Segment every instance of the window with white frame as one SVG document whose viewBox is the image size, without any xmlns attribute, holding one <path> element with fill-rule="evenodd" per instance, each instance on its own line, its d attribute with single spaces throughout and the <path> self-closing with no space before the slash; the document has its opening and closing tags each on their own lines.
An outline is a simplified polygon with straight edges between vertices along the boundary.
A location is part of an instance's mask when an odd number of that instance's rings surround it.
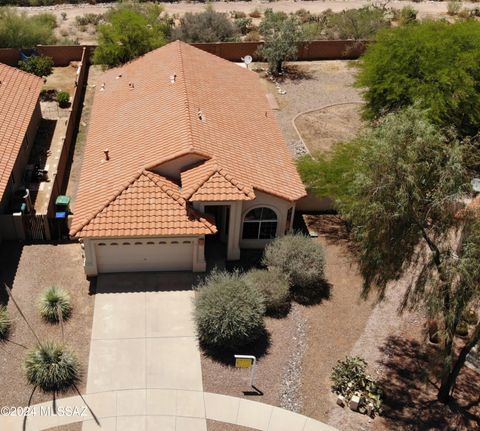
<svg viewBox="0 0 480 431">
<path fill-rule="evenodd" d="M 258 207 L 260 208 L 255 208 L 249 211 L 245 216 L 243 224 L 243 239 L 271 239 L 276 237 L 277 227 L 277 215 L 273 210 L 265 207 Z"/>
</svg>

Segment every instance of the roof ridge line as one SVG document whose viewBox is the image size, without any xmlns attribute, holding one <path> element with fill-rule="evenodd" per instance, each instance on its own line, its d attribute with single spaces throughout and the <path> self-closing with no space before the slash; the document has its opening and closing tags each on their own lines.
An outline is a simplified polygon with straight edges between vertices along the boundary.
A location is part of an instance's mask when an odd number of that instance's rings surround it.
<svg viewBox="0 0 480 431">
<path fill-rule="evenodd" d="M 231 184 L 235 187 L 241 192 L 250 197 L 250 190 L 247 191 L 245 190 L 251 188 L 252 193 L 253 191 L 253 187 L 244 185 L 242 182 L 236 179 L 224 168 L 222 168 L 217 172 L 221 175 Z"/>
<path fill-rule="evenodd" d="M 91 216 L 88 216 L 87 220 L 83 223 L 81 225 L 78 229 L 74 229 L 72 225 L 73 236 L 77 235 L 84 228 L 91 222 L 105 209 L 111 204 L 130 186 L 137 180 L 139 179 L 144 172 L 144 170 L 140 170 L 139 172 L 135 173 L 134 177 L 129 180 L 116 190 L 114 195 L 105 202 L 98 210 L 91 213 Z"/>
<path fill-rule="evenodd" d="M 188 92 L 186 75 L 185 71 L 183 54 L 182 47 L 182 42 L 177 40 L 178 46 L 178 52 L 183 82 L 185 101 L 185 105 L 187 113 L 187 118 L 188 136 L 190 143 L 190 151 L 193 151 L 195 148 L 193 144 L 193 135 L 192 120 L 190 110 Z"/>
<path fill-rule="evenodd" d="M 176 201 L 180 206 L 184 207 L 186 203 L 186 200 L 182 197 L 180 193 L 173 190 L 169 188 L 164 184 L 159 184 L 159 181 L 154 177 L 157 176 L 167 179 L 166 178 L 158 174 L 154 173 L 150 171 L 144 170 L 145 176 L 158 187 L 169 197 Z M 167 192 L 173 192 L 173 194 L 169 193 Z M 180 200 L 184 200 L 181 203 Z"/>
</svg>

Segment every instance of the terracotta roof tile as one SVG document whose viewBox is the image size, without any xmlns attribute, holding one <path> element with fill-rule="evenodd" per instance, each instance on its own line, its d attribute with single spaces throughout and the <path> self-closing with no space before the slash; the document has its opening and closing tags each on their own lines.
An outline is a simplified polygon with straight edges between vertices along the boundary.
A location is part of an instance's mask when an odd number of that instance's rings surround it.
<svg viewBox="0 0 480 431">
<path fill-rule="evenodd" d="M 255 195 L 251 186 L 246 186 L 237 180 L 224 169 L 220 168 L 216 160 L 211 159 L 196 167 L 187 170 L 181 173 L 182 192 L 182 196 L 189 201 L 224 201 L 251 200 L 255 199 Z"/>
<path fill-rule="evenodd" d="M 145 171 L 131 179 L 121 192 L 113 195 L 107 204 L 95 215 L 91 221 L 78 230 L 77 236 L 89 237 L 132 236 L 197 235 L 215 233 L 217 229 L 212 223 L 190 207 L 177 190 L 178 186 L 160 175 L 151 172 Z"/>
<path fill-rule="evenodd" d="M 16 160 L 36 106 L 44 80 L 36 76 L 6 65 L 0 63 L 0 199 L 3 196 Z"/>
<path fill-rule="evenodd" d="M 262 84 L 255 73 L 184 43 L 177 41 L 149 53 L 121 67 L 104 72 L 97 83 L 85 151 L 71 234 L 76 235 L 80 226 L 85 226 L 119 187 L 123 187 L 138 170 L 151 169 L 177 156 L 192 153 L 215 159 L 218 166 L 217 175 L 200 191 L 197 183 L 182 184 L 184 190 L 192 188 L 205 194 L 196 196 L 202 199 L 212 193 L 239 198 L 243 194 L 252 199 L 254 188 L 294 202 L 306 194 L 265 95 Z M 109 148 L 110 161 L 104 161 L 103 150 Z"/>
</svg>

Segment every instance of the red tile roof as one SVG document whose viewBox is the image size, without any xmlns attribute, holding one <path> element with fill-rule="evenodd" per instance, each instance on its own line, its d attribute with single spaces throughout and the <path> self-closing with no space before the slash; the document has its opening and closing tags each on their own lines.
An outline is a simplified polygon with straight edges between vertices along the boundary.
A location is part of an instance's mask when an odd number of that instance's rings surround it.
<svg viewBox="0 0 480 431">
<path fill-rule="evenodd" d="M 196 167 L 191 168 L 181 173 L 182 196 L 189 201 L 224 201 L 251 200 L 255 199 L 255 195 L 251 186 L 246 186 L 241 183 L 232 177 L 226 170 L 219 167 L 215 159 L 211 159 Z"/>
<path fill-rule="evenodd" d="M 0 63 L 0 199 L 3 196 L 16 160 L 36 106 L 44 80 L 36 76 L 6 65 Z"/>
<path fill-rule="evenodd" d="M 79 230 L 78 236 L 98 236 L 102 237 L 121 236 L 131 236 L 198 235 L 216 233 L 216 227 L 209 221 L 194 210 L 188 207 L 185 200 L 179 194 L 177 185 L 157 174 L 147 171 L 143 171 L 135 176 L 97 213 L 92 215 L 92 220 Z"/>
<path fill-rule="evenodd" d="M 200 154 L 207 158 L 214 158 L 218 167 L 214 178 L 207 178 L 202 175 L 182 175 L 182 179 L 198 178 L 199 182 L 187 182 L 188 195 L 192 189 L 199 192 L 198 199 L 215 192 L 217 199 L 226 200 L 231 196 L 253 198 L 253 188 L 293 201 L 305 196 L 305 191 L 265 95 L 264 89 L 256 73 L 239 67 L 232 63 L 181 42 L 173 42 L 121 67 L 104 72 L 97 83 L 88 134 L 71 234 L 82 237 L 78 230 L 88 224 L 136 172 L 154 168 L 182 154 Z M 103 150 L 109 148 L 110 161 L 104 161 Z M 90 236 L 100 235 L 105 231 L 88 230 Z M 133 205 L 132 213 L 137 212 Z"/>
</svg>

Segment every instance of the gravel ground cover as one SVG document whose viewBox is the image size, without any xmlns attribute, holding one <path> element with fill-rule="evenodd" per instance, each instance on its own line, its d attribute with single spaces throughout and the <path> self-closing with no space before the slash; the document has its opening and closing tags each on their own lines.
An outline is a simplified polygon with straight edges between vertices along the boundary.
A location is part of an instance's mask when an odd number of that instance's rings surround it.
<svg viewBox="0 0 480 431">
<path fill-rule="evenodd" d="M 324 107 L 328 105 L 357 101 L 361 101 L 360 91 L 353 86 L 356 70 L 355 66 L 356 61 L 335 60 L 331 61 L 293 62 L 288 63 L 287 72 L 284 76 L 277 79 L 280 89 L 286 94 L 280 94 L 275 85 L 265 74 L 266 65 L 262 63 L 255 63 L 252 70 L 257 70 L 264 82 L 267 92 L 274 94 L 280 109 L 276 111 L 277 118 L 287 144 L 295 156 L 302 154 L 303 145 L 298 134 L 293 126 L 292 121 L 297 115 L 307 111 Z M 340 140 L 345 136 L 355 133 L 359 119 L 358 110 L 339 109 L 320 115 L 326 117 L 324 123 L 317 123 L 319 114 L 308 117 L 304 120 L 301 115 L 297 120 L 303 119 L 297 125 L 304 140 L 311 152 L 324 146 L 323 140 L 328 137 L 327 143 Z M 325 123 L 329 123 L 327 131 L 323 131 Z"/>
<path fill-rule="evenodd" d="M 56 285 L 70 292 L 73 308 L 71 318 L 65 323 L 65 343 L 74 351 L 81 366 L 82 379 L 78 386 L 79 390 L 84 393 L 87 370 L 93 314 L 94 296 L 89 293 L 90 286 L 83 272 L 80 244 L 38 245 L 21 245 L 11 242 L 3 242 L 0 247 L 0 281 L 5 282 L 12 286 L 12 292 L 22 311 L 41 340 L 62 340 L 60 325 L 51 325 L 42 320 L 38 311 L 38 299 L 41 292 L 50 285 Z M 0 393 L 0 406 L 27 406 L 33 389 L 26 382 L 22 366 L 27 350 L 33 347 L 37 342 L 10 299 L 8 303 L 8 311 L 13 322 L 9 340 L 0 344 L 0 379 L 2 386 Z M 31 404 L 50 400 L 52 396 L 37 390 L 31 399 Z M 2 303 L 7 302 L 2 282 Z M 73 391 L 59 396 L 69 396 L 77 393 Z"/>
<path fill-rule="evenodd" d="M 307 325 L 306 334 L 306 350 L 303 362 L 302 381 L 303 414 L 327 423 L 330 412 L 336 408 L 335 398 L 331 391 L 330 373 L 336 362 L 348 355 L 362 333 L 373 308 L 372 301 L 365 301 L 360 298 L 363 280 L 359 273 L 353 257 L 350 244 L 342 223 L 336 216 L 329 215 L 315 216 L 306 216 L 306 221 L 310 229 L 317 232 L 319 236 L 317 240 L 323 245 L 326 257 L 326 277 L 330 285 L 330 298 L 318 306 L 310 307 L 304 310 Z"/>
</svg>

